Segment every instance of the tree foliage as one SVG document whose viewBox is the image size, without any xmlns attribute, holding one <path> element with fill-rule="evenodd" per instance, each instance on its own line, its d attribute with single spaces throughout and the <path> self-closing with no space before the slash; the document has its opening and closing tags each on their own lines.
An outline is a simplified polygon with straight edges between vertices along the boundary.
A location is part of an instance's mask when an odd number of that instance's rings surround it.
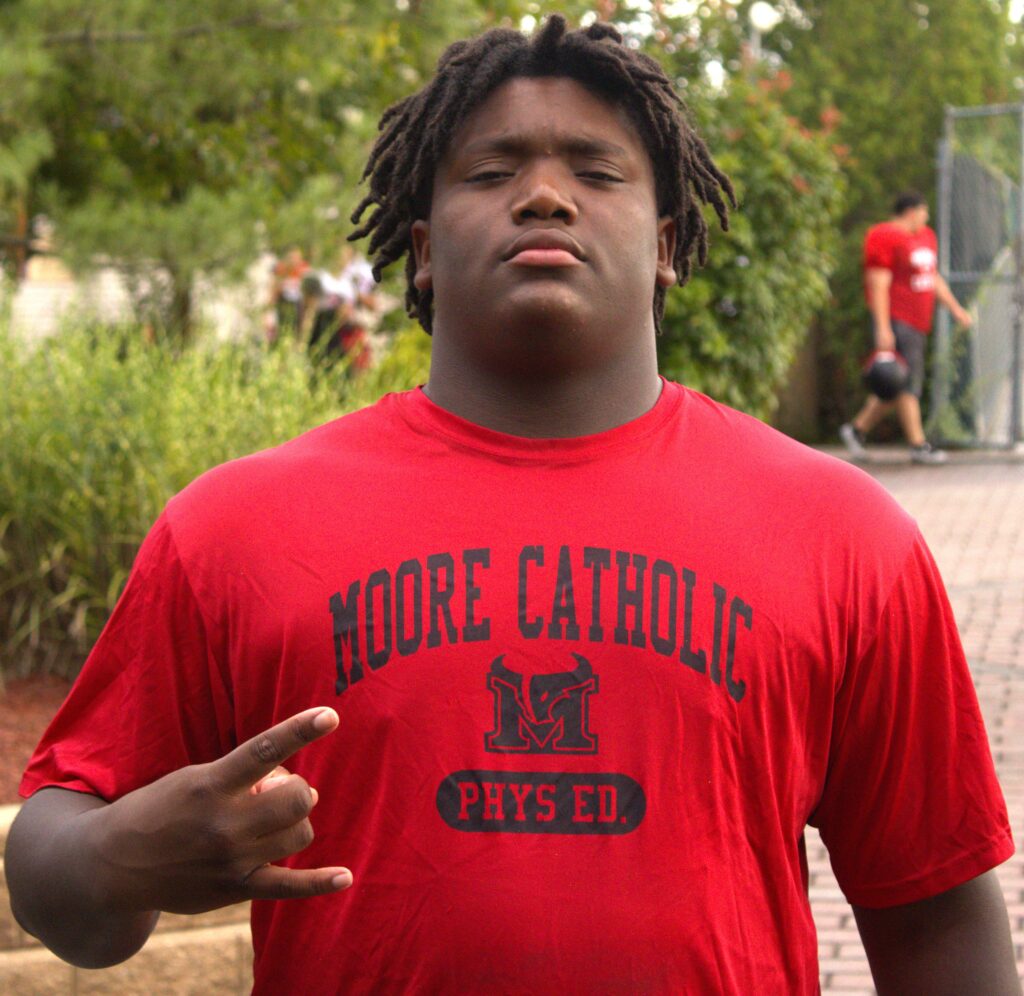
<svg viewBox="0 0 1024 996">
<path fill-rule="evenodd" d="M 685 96 L 694 120 L 717 161 L 733 180 L 739 203 L 726 234 L 711 220 L 712 243 L 707 265 L 682 290 L 669 293 L 659 348 L 660 366 L 665 373 L 720 400 L 763 418 L 770 418 L 798 348 L 804 343 L 817 311 L 829 301 L 829 279 L 836 262 L 837 228 L 844 206 L 845 182 L 840 162 L 846 151 L 834 133 L 835 110 L 820 102 L 812 125 L 804 125 L 784 108 L 793 77 L 759 58 L 752 47 L 747 0 L 736 3 L 724 0 L 696 5 L 686 17 L 654 3 L 647 16 L 628 15 L 629 5 L 622 5 L 621 22 L 669 71 Z"/>
<path fill-rule="evenodd" d="M 682 291 L 670 296 L 659 351 L 663 371 L 719 399 L 765 418 L 774 411 L 778 391 L 817 311 L 829 298 L 828 279 L 835 263 L 836 225 L 842 209 L 844 185 L 831 134 L 826 129 L 808 130 L 781 109 L 779 93 L 789 85 L 787 75 L 755 81 L 738 76 L 722 91 L 696 105 L 701 128 L 721 167 L 732 176 L 740 207 L 733 212 L 729 233 L 714 237 L 707 267 Z"/>
<path fill-rule="evenodd" d="M 841 112 L 836 135 L 852 147 L 847 225 L 871 223 L 888 208 L 896 185 L 933 190 L 937 142 L 940 137 L 945 106 L 1000 102 L 1010 97 L 1009 61 L 1005 40 L 1009 27 L 1006 11 L 991 0 L 930 0 L 923 2 L 881 0 L 868 4 L 847 0 L 817 0 L 802 5 L 807 20 L 803 27 L 786 21 L 769 38 L 780 49 L 795 82 L 787 101 L 807 121 L 817 116 L 823 98 Z"/>
<path fill-rule="evenodd" d="M 11 0 L 0 7 L 0 31 L 18 60 L 0 63 L 0 138 L 17 137 L 0 158 L 0 186 L 9 173 L 36 210 L 58 219 L 64 254 L 80 269 L 104 258 L 125 268 L 148 319 L 182 327 L 188 325 L 196 276 L 238 275 L 259 249 L 297 243 L 316 256 L 343 241 L 364 156 L 381 110 L 428 75 L 442 46 L 454 36 L 521 13 L 522 3 L 451 0 L 446 3 L 362 4 L 354 0 L 337 0 L 327 5 L 309 0 L 93 0 L 88 4 L 49 0 Z"/>
<path fill-rule="evenodd" d="M 56 219 L 63 255 L 79 268 L 110 260 L 124 271 L 141 316 L 149 322 L 187 328 L 196 277 L 236 277 L 261 249 L 297 244 L 325 263 L 347 234 L 361 168 L 381 110 L 428 79 L 440 50 L 452 40 L 497 25 L 519 25 L 558 9 L 575 18 L 603 16 L 662 61 L 684 91 L 711 145 L 737 183 L 742 201 L 729 236 L 717 239 L 709 267 L 682 294 L 672 294 L 660 353 L 666 372 L 765 416 L 815 303 L 820 303 L 831 258 L 830 236 L 840 189 L 828 137 L 800 128 L 781 111 L 782 90 L 754 85 L 759 69 L 744 60 L 743 4 L 712 2 L 683 14 L 637 3 L 455 0 L 364 5 L 354 0 L 181 0 L 173 5 L 147 0 L 12 0 L 0 5 L 0 30 L 20 59 L 17 70 L 0 62 L 0 132 L 24 137 L 15 172 L 32 209 Z M 735 77 L 720 89 L 707 85 L 706 67 L 716 60 Z"/>
</svg>

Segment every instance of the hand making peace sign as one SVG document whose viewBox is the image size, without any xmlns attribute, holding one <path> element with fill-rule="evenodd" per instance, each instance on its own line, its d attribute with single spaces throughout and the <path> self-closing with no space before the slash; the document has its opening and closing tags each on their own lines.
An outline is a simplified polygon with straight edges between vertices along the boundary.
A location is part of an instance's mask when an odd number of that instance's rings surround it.
<svg viewBox="0 0 1024 996">
<path fill-rule="evenodd" d="M 340 721 L 333 709 L 319 707 L 299 713 L 242 744 L 217 761 L 182 768 L 124 796 L 112 804 L 89 812 L 81 822 L 81 832 L 89 837 L 88 849 L 105 863 L 97 877 L 107 905 L 120 911 L 155 910 L 194 914 L 249 899 L 292 899 L 339 891 L 352 884 L 352 874 L 345 868 L 289 869 L 272 864 L 309 846 L 314 836 L 309 817 L 319 795 L 302 777 L 279 766 L 292 754 L 335 729 Z"/>
</svg>

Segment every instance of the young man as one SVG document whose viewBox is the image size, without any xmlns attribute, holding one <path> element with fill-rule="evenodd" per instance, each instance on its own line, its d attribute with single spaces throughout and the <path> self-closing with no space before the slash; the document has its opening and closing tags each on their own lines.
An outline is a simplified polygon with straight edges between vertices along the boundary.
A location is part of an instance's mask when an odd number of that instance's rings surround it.
<svg viewBox="0 0 1024 996">
<path fill-rule="evenodd" d="M 864 278 L 866 299 L 873 323 L 875 351 L 900 353 L 908 367 L 908 384 L 890 401 L 871 394 L 853 420 L 840 428 L 840 435 L 849 452 L 858 459 L 866 456 L 865 439 L 873 427 L 886 415 L 895 409 L 915 463 L 940 464 L 947 461 L 946 453 L 933 447 L 926 439 L 922 425 L 920 402 L 925 376 L 925 344 L 931 329 L 936 298 L 951 311 L 956 321 L 966 326 L 972 322 L 969 314 L 960 306 L 943 277 L 937 271 L 936 235 L 928 223 L 928 208 L 923 196 L 909 191 L 896 198 L 893 218 L 870 228 L 864 246 Z"/>
<path fill-rule="evenodd" d="M 654 340 L 666 290 L 706 248 L 701 200 L 724 212 L 731 188 L 679 114 L 670 81 L 605 24 L 569 34 L 556 16 L 531 40 L 504 30 L 450 47 L 428 87 L 389 111 L 368 167 L 371 249 L 378 269 L 408 253 L 408 307 L 435 336 L 429 382 L 269 451 L 212 470 L 171 501 L 144 545 L 121 603 L 24 777 L 28 800 L 11 833 L 6 873 L 20 922 L 65 958 L 91 966 L 127 958 L 144 943 L 160 910 L 201 911 L 255 896 L 253 916 L 256 992 L 813 993 L 818 989 L 815 933 L 806 893 L 805 824 L 819 825 L 856 912 L 881 990 L 1015 992 L 1016 983 L 1005 908 L 991 869 L 1013 850 L 973 689 L 936 570 L 914 525 L 868 477 L 657 375 Z"/>
</svg>

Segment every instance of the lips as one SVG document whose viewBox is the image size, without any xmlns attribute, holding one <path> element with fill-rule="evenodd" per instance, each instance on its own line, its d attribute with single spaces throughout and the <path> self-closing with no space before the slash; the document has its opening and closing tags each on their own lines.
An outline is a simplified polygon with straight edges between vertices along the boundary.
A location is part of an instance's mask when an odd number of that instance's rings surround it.
<svg viewBox="0 0 1024 996">
<path fill-rule="evenodd" d="M 522 265 L 549 266 L 559 266 L 574 265 L 586 259 L 583 249 L 576 240 L 563 231 L 551 229 L 534 229 L 525 232 L 515 239 L 502 256 L 503 261 L 516 263 Z"/>
</svg>

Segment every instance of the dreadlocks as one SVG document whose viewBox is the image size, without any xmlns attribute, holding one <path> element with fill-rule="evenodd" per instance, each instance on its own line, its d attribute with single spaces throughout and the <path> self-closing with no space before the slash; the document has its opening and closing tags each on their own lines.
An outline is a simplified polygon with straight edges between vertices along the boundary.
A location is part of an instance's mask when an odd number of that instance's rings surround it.
<svg viewBox="0 0 1024 996">
<path fill-rule="evenodd" d="M 514 30 L 494 29 L 475 39 L 455 42 L 441 55 L 434 78 L 417 93 L 391 106 L 381 117 L 378 137 L 362 174 L 370 189 L 350 218 L 358 226 L 368 208 L 373 211 L 349 239 L 371 236 L 369 250 L 376 280 L 383 269 L 406 253 L 406 309 L 430 333 L 433 319 L 433 293 L 414 287 L 415 263 L 410 234 L 414 220 L 428 217 L 435 171 L 458 127 L 496 88 L 513 77 L 571 77 L 609 103 L 625 109 L 642 138 L 654 168 L 659 215 L 673 217 L 678 231 L 673 266 L 681 284 L 688 279 L 694 254 L 701 265 L 706 261 L 708 229 L 700 205 L 711 203 L 724 230 L 729 226 L 724 195 L 736 206 L 731 182 L 714 164 L 704 143 L 681 115 L 682 104 L 661 67 L 651 58 L 626 46 L 614 26 L 598 22 L 583 30 L 567 31 L 565 17 L 553 14 L 531 40 Z M 656 287 L 653 304 L 655 323 L 660 332 L 666 289 Z"/>
</svg>

